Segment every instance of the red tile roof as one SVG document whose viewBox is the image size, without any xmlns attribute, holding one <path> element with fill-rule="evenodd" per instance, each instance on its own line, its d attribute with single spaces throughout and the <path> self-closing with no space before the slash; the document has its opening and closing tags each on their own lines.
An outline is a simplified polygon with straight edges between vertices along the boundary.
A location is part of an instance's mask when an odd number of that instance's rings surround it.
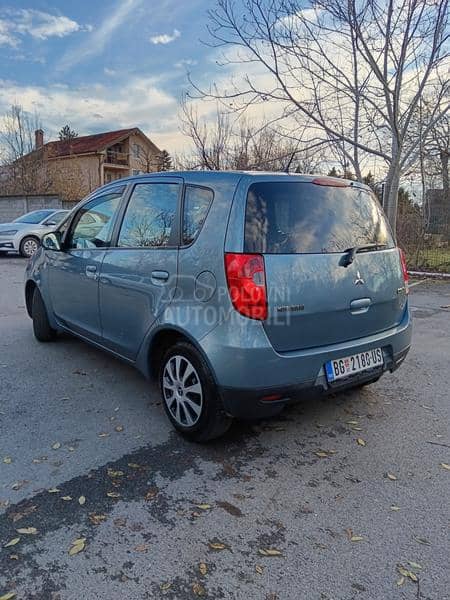
<svg viewBox="0 0 450 600">
<path fill-rule="evenodd" d="M 44 144 L 44 148 L 48 149 L 49 157 L 54 158 L 68 155 L 89 153 L 103 150 L 107 147 L 119 141 L 134 132 L 142 132 L 137 128 L 131 128 L 78 137 L 71 140 L 55 141 L 48 142 Z"/>
</svg>

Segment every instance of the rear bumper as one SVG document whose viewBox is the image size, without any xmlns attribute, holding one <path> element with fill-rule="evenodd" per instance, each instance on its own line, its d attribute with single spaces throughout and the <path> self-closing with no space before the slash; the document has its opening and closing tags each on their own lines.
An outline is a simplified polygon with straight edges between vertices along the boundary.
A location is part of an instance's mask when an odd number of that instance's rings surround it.
<svg viewBox="0 0 450 600">
<path fill-rule="evenodd" d="M 261 324 L 257 322 L 250 324 L 254 329 L 252 336 L 246 335 L 237 341 L 236 336 L 240 330 L 225 328 L 219 332 L 215 330 L 202 340 L 202 346 L 211 366 L 227 412 L 232 415 L 241 418 L 253 418 L 268 417 L 279 412 L 285 403 L 306 394 L 322 394 L 350 388 L 361 383 L 375 380 L 385 372 L 396 370 L 406 357 L 411 344 L 412 326 L 409 311 L 406 307 L 402 322 L 394 328 L 371 336 L 337 344 L 295 352 L 281 354 L 276 352 L 268 341 Z M 324 365 L 327 361 L 344 357 L 355 353 L 367 351 L 378 347 L 382 347 L 384 358 L 384 366 L 372 371 L 360 373 L 333 384 L 328 384 L 325 372 Z M 263 397 L 280 394 L 282 398 L 264 401 Z M 251 340 L 251 345 L 245 347 L 244 340 Z M 255 325 L 260 325 L 259 334 Z"/>
<path fill-rule="evenodd" d="M 220 393 L 227 413 L 239 419 L 252 419 L 269 418 L 279 413 L 287 403 L 310 397 L 317 397 L 353 388 L 365 383 L 374 382 L 387 371 L 392 372 L 398 368 L 405 358 L 409 350 L 409 347 L 385 363 L 382 368 L 376 368 L 366 372 L 362 372 L 329 385 L 325 376 L 309 381 L 303 381 L 291 386 L 279 386 L 268 388 L 259 388 L 251 390 L 239 388 L 221 388 Z"/>
</svg>

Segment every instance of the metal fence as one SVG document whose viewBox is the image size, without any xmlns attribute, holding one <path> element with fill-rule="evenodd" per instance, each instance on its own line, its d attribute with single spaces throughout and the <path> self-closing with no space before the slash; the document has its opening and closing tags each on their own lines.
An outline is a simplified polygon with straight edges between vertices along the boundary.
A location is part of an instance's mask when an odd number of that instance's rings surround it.
<svg viewBox="0 0 450 600">
<path fill-rule="evenodd" d="M 409 202 L 400 204 L 397 223 L 397 236 L 399 244 L 406 252 L 408 268 L 411 270 L 425 272 L 450 273 L 450 198 L 445 198 L 442 190 L 427 190 L 424 204 L 420 206 Z"/>
</svg>

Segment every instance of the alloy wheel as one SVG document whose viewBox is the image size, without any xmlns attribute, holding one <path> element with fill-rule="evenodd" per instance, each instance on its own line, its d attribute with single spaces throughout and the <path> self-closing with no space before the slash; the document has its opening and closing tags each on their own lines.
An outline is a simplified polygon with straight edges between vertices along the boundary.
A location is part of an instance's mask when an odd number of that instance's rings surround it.
<svg viewBox="0 0 450 600">
<path fill-rule="evenodd" d="M 199 376 L 195 368 L 185 356 L 175 355 L 169 358 L 163 370 L 162 383 L 162 387 L 164 400 L 170 413 L 177 423 L 184 427 L 192 427 L 197 423 L 201 416 L 203 405 L 203 392 Z"/>
<path fill-rule="evenodd" d="M 24 242 L 23 246 L 23 250 L 24 254 L 28 257 L 30 257 L 36 252 L 38 248 L 38 244 L 36 240 L 32 239 L 28 239 Z"/>
</svg>

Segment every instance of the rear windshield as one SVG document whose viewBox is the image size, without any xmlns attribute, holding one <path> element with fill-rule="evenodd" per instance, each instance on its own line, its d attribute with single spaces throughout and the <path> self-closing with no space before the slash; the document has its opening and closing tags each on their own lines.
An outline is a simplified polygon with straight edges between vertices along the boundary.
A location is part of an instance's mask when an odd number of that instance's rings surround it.
<svg viewBox="0 0 450 600">
<path fill-rule="evenodd" d="M 305 253 L 335 253 L 342 252 L 352 247 L 370 244 L 391 247 L 395 246 L 389 226 L 378 202 L 374 196 L 367 191 L 353 187 L 348 188 L 323 186 L 305 182 L 262 182 L 252 184 L 249 188 L 247 199 L 245 229 L 245 252 L 282 254 Z"/>
</svg>

